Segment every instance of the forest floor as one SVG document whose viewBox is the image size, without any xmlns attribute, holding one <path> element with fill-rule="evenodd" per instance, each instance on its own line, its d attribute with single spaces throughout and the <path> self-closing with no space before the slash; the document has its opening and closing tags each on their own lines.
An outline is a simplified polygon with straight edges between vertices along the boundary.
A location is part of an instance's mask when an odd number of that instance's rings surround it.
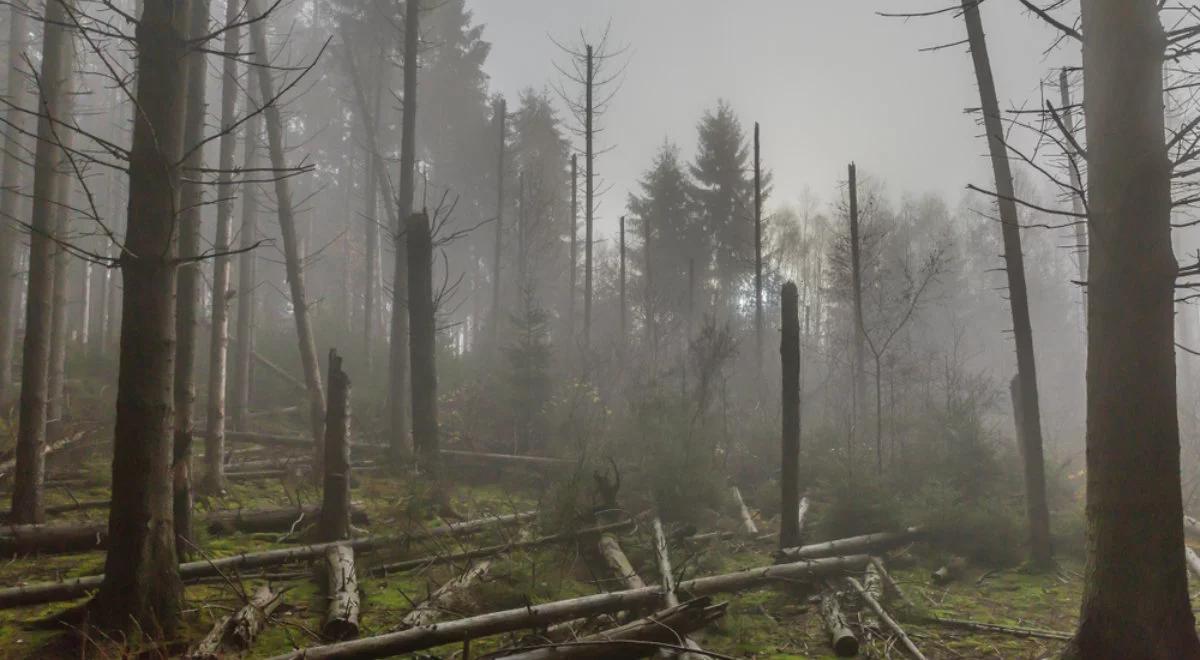
<svg viewBox="0 0 1200 660">
<path fill-rule="evenodd" d="M 895 598 L 887 605 L 928 658 L 1040 658 L 1056 656 L 1063 642 L 955 629 L 921 622 L 923 614 L 1045 630 L 1072 631 L 1080 597 L 1082 565 L 1065 559 L 1056 572 L 1029 576 L 1018 569 L 997 570 L 969 567 L 960 578 L 944 586 L 933 585 L 930 573 L 940 565 L 938 554 L 919 544 L 892 553 L 884 560 L 909 599 L 925 612 L 897 612 Z M 716 598 L 730 602 L 726 617 L 693 637 L 706 650 L 741 658 L 832 658 L 827 636 L 810 593 L 785 585 Z M 265 657 L 316 644 L 324 607 L 320 584 L 307 566 L 289 565 L 188 586 L 187 639 L 200 640 L 216 620 L 244 603 L 231 582 L 243 580 L 245 593 L 269 579 L 273 586 L 286 588 L 284 602 L 248 657 Z M 444 619 L 618 589 L 609 579 L 595 577 L 577 544 L 565 544 L 532 551 L 510 553 L 494 563 L 490 571 Z M 371 574 L 369 566 L 400 557 L 416 557 L 509 541 L 515 532 L 511 529 L 360 555 L 359 577 L 363 601 L 361 637 L 395 630 L 401 617 L 435 588 L 464 569 L 461 563 L 386 576 Z M 370 533 L 392 533 L 448 522 L 428 516 L 435 508 L 405 481 L 374 471 L 357 475 L 352 498 L 368 510 Z M 519 470 L 507 475 L 464 469 L 452 481 L 479 485 L 455 487 L 452 506 L 466 519 L 536 509 L 545 493 L 534 488 L 546 480 Z M 686 578 L 772 564 L 773 542 L 732 539 L 671 547 L 676 572 Z M 233 483 L 222 498 L 197 498 L 198 519 L 206 510 L 257 509 L 317 503 L 317 491 L 303 481 L 285 477 Z M 50 657 L 63 632 L 31 629 L 29 623 L 68 608 L 70 602 L 0 611 L 0 658 Z M 99 552 L 15 558 L 0 564 L 0 588 L 102 573 L 104 553 Z M 108 497 L 106 451 L 93 446 L 54 460 L 51 468 L 86 474 L 85 482 L 48 489 L 48 505 Z M 279 533 L 208 536 L 202 530 L 198 544 L 209 558 L 282 546 Z M 650 525 L 643 524 L 619 537 L 623 548 L 648 584 L 658 582 Z M 889 634 L 864 640 L 860 658 L 906 657 Z M 480 639 L 471 644 L 472 657 L 520 640 L 518 635 Z M 105 520 L 103 509 L 62 514 L 53 520 Z M 461 644 L 430 650 L 420 657 L 461 658 Z M 856 598 L 844 598 L 851 624 L 857 623 Z M 731 511 L 724 531 L 738 531 L 739 521 Z M 561 522 L 543 518 L 537 522 L 552 532 Z M 774 520 L 759 521 L 764 530 L 775 529 Z"/>
</svg>

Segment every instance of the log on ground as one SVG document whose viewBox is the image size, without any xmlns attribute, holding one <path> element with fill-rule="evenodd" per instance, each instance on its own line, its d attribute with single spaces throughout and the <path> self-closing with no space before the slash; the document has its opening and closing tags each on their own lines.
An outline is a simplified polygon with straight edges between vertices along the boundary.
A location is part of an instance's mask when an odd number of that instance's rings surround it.
<svg viewBox="0 0 1200 660">
<path fill-rule="evenodd" d="M 325 639 L 339 641 L 357 637 L 359 630 L 360 600 L 358 586 L 354 550 L 346 545 L 338 545 L 328 549 L 325 554 L 326 588 L 327 607 L 321 633 Z"/>
<path fill-rule="evenodd" d="M 781 560 L 790 561 L 857 553 L 893 547 L 918 538 L 921 533 L 920 528 L 910 527 L 903 531 L 878 533 L 845 538 L 793 548 L 782 549 L 778 554 Z"/>
<path fill-rule="evenodd" d="M 859 648 L 859 641 L 849 626 L 839 604 L 836 590 L 829 588 L 820 593 L 820 614 L 824 625 L 829 635 L 831 648 L 838 657 L 852 657 L 858 654 Z"/>
<path fill-rule="evenodd" d="M 256 637 L 266 625 L 275 609 L 282 603 L 283 591 L 273 591 L 269 586 L 261 586 L 255 593 L 249 602 L 237 612 L 221 619 L 201 642 L 188 652 L 187 657 L 191 660 L 215 660 L 222 658 L 241 655 L 249 651 Z"/>
</svg>

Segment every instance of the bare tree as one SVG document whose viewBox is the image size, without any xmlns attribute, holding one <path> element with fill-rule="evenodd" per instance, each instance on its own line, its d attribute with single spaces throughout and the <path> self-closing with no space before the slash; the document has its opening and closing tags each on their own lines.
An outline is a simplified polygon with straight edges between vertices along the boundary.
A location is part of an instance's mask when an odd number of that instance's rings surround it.
<svg viewBox="0 0 1200 660">
<path fill-rule="evenodd" d="M 247 414 L 252 392 L 252 382 L 251 378 L 255 340 L 254 333 L 257 308 L 257 254 L 251 249 L 258 237 L 258 207 L 257 182 L 252 178 L 241 183 L 241 214 L 238 265 L 236 342 L 234 353 L 233 378 L 231 385 L 233 427 L 238 430 L 245 430 Z M 247 118 L 243 139 L 243 171 L 253 172 L 258 169 L 260 161 L 259 155 L 262 126 L 262 116 L 256 113 Z M 246 103 L 247 109 L 257 106 L 252 84 L 246 84 Z"/>
<path fill-rule="evenodd" d="M 26 125 L 25 114 L 20 110 L 27 105 L 27 78 L 21 67 L 22 57 L 27 41 L 28 24 L 23 7 L 14 2 L 9 5 L 9 27 L 6 94 L 9 104 L 5 112 L 3 171 L 0 175 L 0 409 L 7 409 L 11 395 L 10 391 L 14 361 L 14 346 L 18 314 L 17 275 L 16 270 L 18 239 L 14 222 L 20 200 L 18 190 L 21 180 L 22 165 L 18 155 Z"/>
<path fill-rule="evenodd" d="M 799 461 L 801 426 L 800 391 L 801 346 L 798 304 L 799 296 L 796 284 L 790 281 L 784 285 L 781 296 L 782 330 L 780 349 L 782 372 L 781 390 L 782 394 L 781 485 L 781 509 L 780 548 L 797 547 L 800 542 L 799 516 L 800 512 Z"/>
</svg>

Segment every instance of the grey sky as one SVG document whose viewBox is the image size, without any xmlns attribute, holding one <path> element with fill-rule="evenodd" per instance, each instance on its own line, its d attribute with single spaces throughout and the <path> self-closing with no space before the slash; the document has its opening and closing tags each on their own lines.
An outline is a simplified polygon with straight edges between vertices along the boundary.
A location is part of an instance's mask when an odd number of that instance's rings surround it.
<svg viewBox="0 0 1200 660">
<path fill-rule="evenodd" d="M 487 65 L 493 87 L 511 99 L 525 86 L 542 87 L 559 76 L 551 63 L 564 57 L 548 38 L 578 41 L 581 27 L 589 36 L 599 34 L 611 18 L 613 41 L 630 45 L 625 82 L 606 119 L 607 141 L 614 148 L 599 161 L 598 169 L 613 186 L 599 211 L 606 231 L 624 209 L 626 195 L 666 136 L 679 144 L 687 160 L 694 154 L 696 122 L 720 98 L 729 99 L 748 131 L 756 119 L 762 124 L 764 162 L 774 171 L 775 203 L 794 203 L 807 188 L 824 204 L 834 199 L 847 162 L 854 159 L 862 171 L 885 180 L 889 194 L 939 192 L 953 205 L 967 182 L 990 186 L 991 178 L 979 129 L 962 109 L 979 105 L 970 58 L 964 45 L 928 54 L 917 49 L 965 39 L 962 21 L 951 14 L 907 21 L 878 17 L 876 11 L 923 11 L 947 6 L 948 0 L 514 0 L 468 0 L 477 23 L 487 24 L 484 35 L 494 46 Z M 1078 62 L 1079 51 L 1075 43 L 1045 55 L 1056 34 L 1012 0 L 985 2 L 984 17 L 1001 104 L 1038 106 L 1040 81 L 1055 67 Z"/>
</svg>

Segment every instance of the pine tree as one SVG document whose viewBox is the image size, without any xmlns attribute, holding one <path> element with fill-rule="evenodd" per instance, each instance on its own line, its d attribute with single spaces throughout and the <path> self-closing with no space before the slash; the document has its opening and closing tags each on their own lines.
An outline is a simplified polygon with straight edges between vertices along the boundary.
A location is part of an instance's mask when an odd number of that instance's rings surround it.
<svg viewBox="0 0 1200 660">
<path fill-rule="evenodd" d="M 698 126 L 698 152 L 690 170 L 695 182 L 695 195 L 701 220 L 706 233 L 712 236 L 711 266 L 718 286 L 717 299 L 723 313 L 728 311 L 744 278 L 751 272 L 753 261 L 753 183 L 750 160 L 750 151 L 744 130 L 728 102 L 721 100 L 715 109 L 705 113 Z"/>
</svg>

